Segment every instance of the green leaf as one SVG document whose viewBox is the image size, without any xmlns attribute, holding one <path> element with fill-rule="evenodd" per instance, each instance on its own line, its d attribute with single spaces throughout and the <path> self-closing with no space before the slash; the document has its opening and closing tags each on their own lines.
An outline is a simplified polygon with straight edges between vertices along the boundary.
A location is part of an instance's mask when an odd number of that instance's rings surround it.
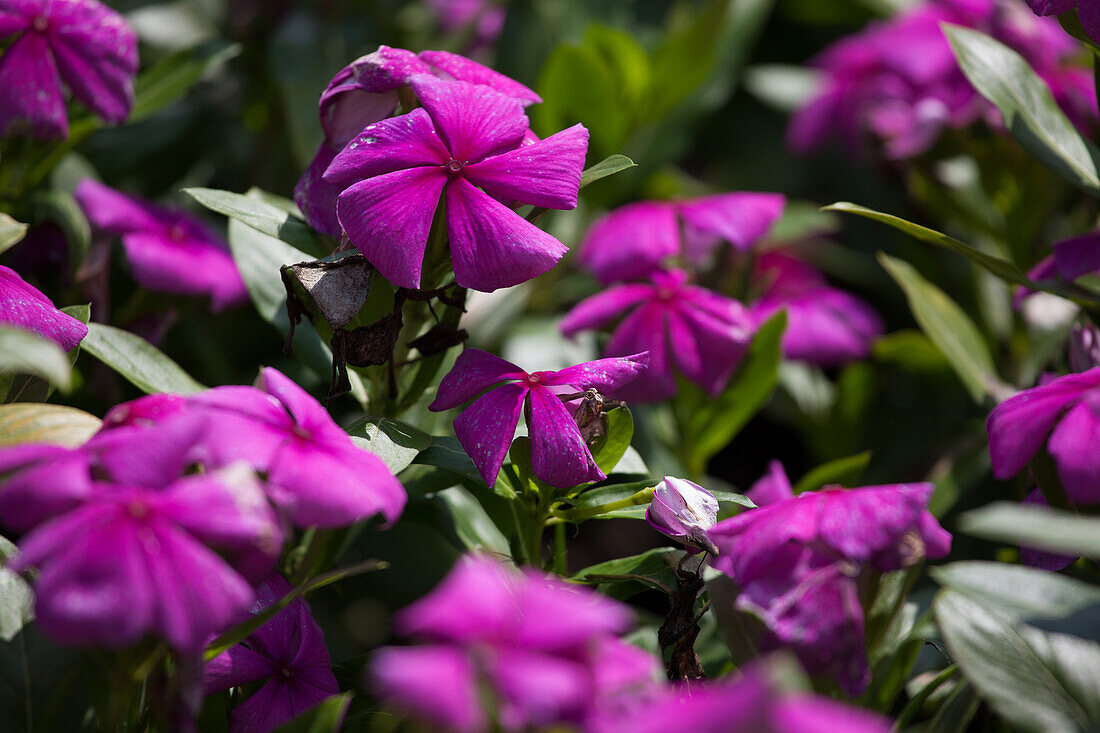
<svg viewBox="0 0 1100 733">
<path fill-rule="evenodd" d="M 872 454 L 870 450 L 858 454 L 833 460 L 812 469 L 801 477 L 793 488 L 796 493 L 816 490 L 828 485 L 852 486 L 858 481 L 869 464 Z"/>
<path fill-rule="evenodd" d="M 948 295 L 920 275 L 914 267 L 905 261 L 891 257 L 880 252 L 877 259 L 904 291 L 915 319 L 925 333 L 940 349 L 976 402 L 981 403 L 985 396 L 1003 394 L 1008 388 L 1002 384 L 996 374 L 993 360 L 986 343 L 974 323 Z"/>
<path fill-rule="evenodd" d="M 606 433 L 598 438 L 590 448 L 597 465 L 604 474 L 611 474 L 629 448 L 634 432 L 633 418 L 628 408 L 624 406 L 605 412 L 607 429 Z"/>
<path fill-rule="evenodd" d="M 191 377 L 171 359 L 143 338 L 135 334 L 110 326 L 93 322 L 88 325 L 89 333 L 81 343 L 82 349 L 104 363 L 147 394 L 162 392 L 182 394 L 189 394 L 201 391 L 207 388 Z"/>
<path fill-rule="evenodd" d="M 590 134 L 590 153 L 598 155 L 621 149 L 630 128 L 630 110 L 623 86 L 617 78 L 615 69 L 593 48 L 586 46 L 559 45 L 548 57 L 540 74 L 537 87 L 543 102 L 533 108 L 532 116 L 536 129 L 546 133 L 563 129 L 579 122 L 584 124 Z"/>
<path fill-rule="evenodd" d="M 421 451 L 426 450 L 431 444 L 432 439 L 430 435 L 408 424 L 386 418 L 364 418 L 346 429 L 353 441 L 357 446 L 373 453 L 381 458 L 392 473 L 397 474 L 410 465 Z"/>
<path fill-rule="evenodd" d="M 937 712 L 926 729 L 938 733 L 967 733 L 970 729 L 970 724 L 982 703 L 971 684 L 963 680 L 955 688 Z"/>
<path fill-rule="evenodd" d="M 0 254 L 22 240 L 26 233 L 28 225 L 17 221 L 6 213 L 0 212 Z"/>
<path fill-rule="evenodd" d="M 963 561 L 930 568 L 929 573 L 937 582 L 1011 621 L 1024 621 L 1040 619 L 1062 619 L 1092 607 L 1100 607 L 1100 588 L 1066 576 L 1034 568 L 995 562 L 975 561 Z"/>
<path fill-rule="evenodd" d="M 653 55 L 651 65 L 652 71 L 647 112 L 653 117 L 660 117 L 681 102 L 708 79 L 716 62 L 726 18 L 732 3 L 728 0 L 709 0 L 697 13 L 687 18 L 680 17 L 682 22 L 669 33 Z"/>
<path fill-rule="evenodd" d="M 0 641 L 0 731 L 84 731 L 93 686 L 90 682 L 102 678 L 103 670 L 93 668 L 77 650 L 54 645 L 39 629 L 35 623 L 25 625 L 10 641 Z"/>
<path fill-rule="evenodd" d="M 6 567 L 5 561 L 16 553 L 16 546 L 5 538 L 0 537 L 0 640 L 10 642 L 33 617 L 33 594 L 28 584 L 16 573 Z"/>
<path fill-rule="evenodd" d="M 81 410 L 61 405 L 41 403 L 16 403 L 0 405 L 0 447 L 29 443 L 40 443 L 76 447 L 83 444 L 99 429 L 101 422 L 98 418 Z"/>
<path fill-rule="evenodd" d="M 1011 624 L 978 602 L 952 590 L 942 590 L 935 597 L 933 608 L 947 647 L 966 678 L 995 711 L 1014 727 L 1037 732 L 1075 731 L 1089 728 L 1100 720 L 1100 645 L 1072 636 L 1042 632 L 1032 627 Z"/>
<path fill-rule="evenodd" d="M 765 404 L 778 383 L 778 369 L 781 359 L 781 339 L 787 323 L 786 311 L 781 311 L 770 318 L 758 329 L 744 359 L 730 384 L 719 397 L 713 399 L 701 394 L 686 421 L 687 434 L 685 444 L 689 446 L 688 468 L 695 474 L 702 474 L 707 461 L 730 442 L 744 426 Z"/>
<path fill-rule="evenodd" d="M 479 484 L 483 483 L 477 468 L 466 453 L 457 439 L 451 436 L 433 436 L 429 447 L 420 453 L 412 463 L 438 467 L 454 474 L 456 479 L 472 481 Z"/>
<path fill-rule="evenodd" d="M 614 154 L 582 171 L 580 183 L 580 188 L 583 188 L 594 182 L 628 169 L 638 165 L 626 155 Z"/>
<path fill-rule="evenodd" d="M 460 542 L 466 550 L 477 552 L 490 552 L 506 557 L 511 556 L 508 540 L 471 493 L 464 488 L 456 486 L 435 494 L 435 498 L 444 505 L 454 523 L 454 530 Z"/>
<path fill-rule="evenodd" d="M 1091 557 L 1100 557 L 1100 518 L 1082 516 L 1037 505 L 1022 506 L 1007 502 L 997 502 L 966 513 L 959 518 L 958 527 L 964 533 L 990 540 L 1025 546 L 1050 552 L 1073 556 L 1084 555 Z"/>
<path fill-rule="evenodd" d="M 0 325 L 0 375 L 11 374 L 30 374 L 46 380 L 67 392 L 71 385 L 71 366 L 67 355 L 57 344 L 30 331 Z"/>
<path fill-rule="evenodd" d="M 671 589 L 675 587 L 676 581 L 672 567 L 685 553 L 668 547 L 662 547 L 649 550 L 639 554 L 592 565 L 577 572 L 569 579 L 574 582 L 595 585 L 603 593 L 619 600 L 626 600 L 638 593 L 656 588 L 660 590 L 662 585 Z M 634 578 L 622 577 L 618 578 L 606 576 L 629 576 L 647 578 L 656 583 Z M 673 558 L 672 565 L 668 561 L 669 556 Z"/>
<path fill-rule="evenodd" d="M 247 195 L 209 188 L 187 188 L 182 190 L 205 207 L 243 223 L 262 233 L 280 240 L 305 253 L 304 261 L 331 254 L 331 248 L 322 243 L 321 238 L 299 217 L 274 204 L 264 200 L 265 192 L 254 190 Z"/>
<path fill-rule="evenodd" d="M 276 729 L 275 733 L 337 733 L 341 728 L 352 697 L 352 693 L 348 692 L 329 697 L 316 706 Z"/>
<path fill-rule="evenodd" d="M 212 42 L 165 56 L 140 74 L 135 82 L 135 99 L 128 123 L 137 122 L 154 114 L 185 95 L 203 75 L 238 55 L 242 49 L 239 44 L 227 44 L 223 42 Z"/>
<path fill-rule="evenodd" d="M 1008 129 L 1024 148 L 1054 171 L 1091 194 L 1100 196 L 1100 174 L 1096 165 L 1100 151 L 1080 134 L 1058 106 L 1048 86 L 1018 53 L 991 37 L 975 30 L 944 24 L 944 31 L 953 49 L 961 69 L 975 89 L 998 108 Z"/>
<path fill-rule="evenodd" d="M 920 241 L 940 247 L 961 255 L 1000 278 L 1010 283 L 1038 287 L 1017 266 L 1007 260 L 991 255 L 961 241 L 931 229 L 892 215 L 879 212 L 848 202 L 839 202 L 822 208 L 826 211 L 832 211 L 853 214 L 888 225 Z"/>
<path fill-rule="evenodd" d="M 904 329 L 883 336 L 876 340 L 872 347 L 872 356 L 876 361 L 895 364 L 909 371 L 920 373 L 925 372 L 931 373 L 951 369 L 943 354 L 921 331 L 914 329 Z"/>
</svg>

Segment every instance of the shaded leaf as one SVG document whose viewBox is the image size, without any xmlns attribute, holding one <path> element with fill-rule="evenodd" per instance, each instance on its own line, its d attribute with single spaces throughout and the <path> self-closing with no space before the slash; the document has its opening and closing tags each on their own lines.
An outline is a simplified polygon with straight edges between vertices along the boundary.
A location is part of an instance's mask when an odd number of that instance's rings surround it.
<svg viewBox="0 0 1100 733">
<path fill-rule="evenodd" d="M 27 374 L 36 376 L 46 380 L 67 392 L 71 385 L 71 367 L 68 356 L 57 344 L 30 331 L 0 325 L 0 374 Z"/>
<path fill-rule="evenodd" d="M 594 585 L 603 593 L 619 600 L 626 600 L 640 592 L 656 589 L 661 590 L 659 586 L 641 579 L 623 577 L 617 578 L 605 576 L 623 576 L 632 575 L 650 579 L 670 589 L 675 588 L 676 582 L 672 567 L 685 553 L 668 547 L 659 547 L 630 557 L 620 558 L 586 567 L 573 575 L 570 580 L 574 582 Z M 672 558 L 672 565 L 667 559 Z"/>
<path fill-rule="evenodd" d="M 134 105 L 128 119 L 128 123 L 137 122 L 154 114 L 185 95 L 204 74 L 237 56 L 241 50 L 241 45 L 215 41 L 165 56 L 143 71 L 136 80 Z"/>
<path fill-rule="evenodd" d="M 147 394 L 161 392 L 189 394 L 201 391 L 207 388 L 191 377 L 171 359 L 143 338 L 135 334 L 110 326 L 93 322 L 88 325 L 89 331 L 81 345 L 84 350 L 111 368 Z"/>
<path fill-rule="evenodd" d="M 590 448 L 597 465 L 605 474 L 610 474 L 620 462 L 630 445 L 634 431 L 633 418 L 628 408 L 624 406 L 605 412 L 607 430 L 605 434 L 599 437 Z"/>
<path fill-rule="evenodd" d="M 851 487 L 859 481 L 870 462 L 872 454 L 870 450 L 858 454 L 833 460 L 812 469 L 801 477 L 793 487 L 795 493 L 817 490 L 827 485 L 836 485 Z"/>
<path fill-rule="evenodd" d="M 347 431 L 356 445 L 377 455 L 384 461 L 391 472 L 397 474 L 410 465 L 420 452 L 431 446 L 431 436 L 408 424 L 386 418 L 365 418 L 352 425 Z"/>
<path fill-rule="evenodd" d="M 963 561 L 930 568 L 929 573 L 937 582 L 1011 621 L 1064 618 L 1087 609 L 1100 606 L 1100 588 L 1066 576 L 1030 567 L 983 561 Z"/>
<path fill-rule="evenodd" d="M 29 585 L 16 573 L 7 568 L 5 564 L 0 564 L 0 641 L 9 642 L 18 634 L 25 624 L 33 619 L 33 595 Z M 16 546 L 5 538 L 0 537 L 0 563 L 4 562 L 16 552 Z"/>
<path fill-rule="evenodd" d="M 26 233 L 28 225 L 17 221 L 6 213 L 0 212 L 0 254 L 22 240 Z"/>
<path fill-rule="evenodd" d="M 966 513 L 959 518 L 958 527 L 961 532 L 989 540 L 1024 546 L 1070 556 L 1085 555 L 1091 557 L 1100 557 L 1100 518 L 1083 516 L 1038 505 L 1023 506 L 1007 502 L 997 502 Z"/>
<path fill-rule="evenodd" d="M 507 539 L 471 493 L 464 488 L 456 486 L 435 494 L 435 499 L 443 504 L 453 521 L 456 535 L 466 550 L 477 552 L 489 552 L 510 558 L 510 547 Z"/>
<path fill-rule="evenodd" d="M 306 260 L 330 254 L 332 249 L 322 244 L 320 238 L 301 218 L 263 199 L 262 192 L 252 192 L 248 195 L 213 189 L 196 187 L 183 189 L 185 193 L 207 208 L 233 219 L 240 221 L 262 233 L 285 242 L 305 253 L 298 261 Z"/>
<path fill-rule="evenodd" d="M 352 693 L 348 692 L 329 697 L 316 706 L 276 729 L 276 733 L 335 733 L 340 730 L 352 698 Z"/>
</svg>

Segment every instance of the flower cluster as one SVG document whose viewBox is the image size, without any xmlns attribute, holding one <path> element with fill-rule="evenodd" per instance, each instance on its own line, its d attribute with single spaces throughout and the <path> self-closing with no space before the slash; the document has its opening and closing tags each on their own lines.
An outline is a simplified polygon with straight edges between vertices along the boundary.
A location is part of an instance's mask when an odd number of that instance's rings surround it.
<svg viewBox="0 0 1100 733">
<path fill-rule="evenodd" d="M 616 393 L 643 373 L 648 362 L 645 353 L 581 364 L 554 372 L 543 371 L 528 373 L 512 363 L 478 349 L 468 349 L 460 356 L 451 372 L 442 381 L 429 410 L 444 411 L 474 400 L 454 422 L 455 434 L 489 486 L 494 484 L 515 433 L 521 413 L 526 409 L 526 420 L 531 438 L 532 469 L 538 478 L 554 487 L 567 488 L 607 478 L 596 463 L 574 415 L 569 412 L 561 397 L 577 398 L 579 393 L 593 388 L 601 393 Z"/>
<path fill-rule="evenodd" d="M 865 572 L 886 572 L 910 567 L 926 558 L 943 558 L 950 550 L 951 537 L 925 508 L 933 490 L 932 484 L 902 484 L 845 490 L 836 487 L 794 495 L 782 469 L 775 465 L 770 475 L 748 495 L 760 506 L 717 524 L 707 534 L 720 551 L 711 564 L 732 578 L 738 589 L 735 607 L 759 618 L 768 630 L 759 645 L 763 648 L 792 648 L 810 673 L 835 680 L 848 695 L 858 695 L 871 680 L 864 643 L 863 615 L 858 578 Z"/>
<path fill-rule="evenodd" d="M 261 375 L 258 387 L 219 387 L 190 396 L 153 395 L 115 407 L 106 415 L 101 430 L 79 448 L 29 443 L 0 451 L 0 514 L 6 527 L 24 532 L 14 569 L 37 568 L 36 612 L 40 625 L 57 639 L 71 643 L 120 647 L 153 633 L 183 652 L 195 652 L 210 635 L 224 628 L 254 601 L 250 583 L 264 579 L 282 550 L 283 516 L 301 526 L 338 527 L 381 514 L 391 523 L 399 516 L 406 500 L 404 490 L 377 456 L 358 449 L 315 400 L 278 371 L 268 368 Z"/>
<path fill-rule="evenodd" d="M 372 668 L 375 689 L 393 706 L 443 728 L 467 733 L 488 730 L 489 719 L 479 690 L 486 689 L 493 696 L 500 726 L 511 731 L 563 723 L 581 725 L 598 714 L 602 707 L 634 687 L 648 687 L 656 677 L 657 659 L 615 637 L 630 625 L 628 609 L 602 596 L 531 570 L 519 572 L 485 556 L 462 557 L 444 581 L 431 593 L 402 611 L 394 621 L 399 633 L 429 642 L 417 646 L 384 648 L 375 653 Z"/>
<path fill-rule="evenodd" d="M 788 143 L 797 151 L 808 151 L 836 138 L 852 151 L 865 150 L 869 139 L 890 159 L 909 159 L 929 150 L 944 129 L 962 129 L 984 118 L 999 125 L 999 115 L 972 87 L 961 72 L 941 27 L 945 22 L 984 31 L 1021 53 L 1051 88 L 1060 105 L 1077 124 L 1083 126 L 1095 118 L 1095 93 L 1088 72 L 1067 65 L 1078 46 L 1054 23 L 1036 20 L 1021 4 L 1004 0 L 924 0 L 901 14 L 830 46 L 815 60 L 823 75 L 820 91 L 794 116 L 788 131 Z"/>
<path fill-rule="evenodd" d="M 134 98 L 134 79 L 138 66 L 137 36 L 122 16 L 96 0 L 0 0 L 0 40 L 15 35 L 15 40 L 0 57 L 0 135 L 32 135 L 38 138 L 66 138 L 69 131 L 62 78 L 76 98 L 109 123 L 119 124 L 128 117 Z"/>
</svg>

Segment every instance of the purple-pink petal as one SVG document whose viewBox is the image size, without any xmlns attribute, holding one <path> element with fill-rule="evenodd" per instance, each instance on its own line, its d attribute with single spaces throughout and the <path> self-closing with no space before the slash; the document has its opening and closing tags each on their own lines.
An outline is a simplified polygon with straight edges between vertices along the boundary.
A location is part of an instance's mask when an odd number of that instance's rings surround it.
<svg viewBox="0 0 1100 733">
<path fill-rule="evenodd" d="M 418 99 L 431 117 L 437 133 L 447 147 L 452 159 L 464 164 L 474 163 L 489 155 L 519 146 L 529 126 L 527 118 L 519 101 L 482 85 L 459 81 L 445 82 L 428 75 L 420 75 L 412 78 L 410 83 Z"/>
<path fill-rule="evenodd" d="M 74 349 L 87 334 L 87 326 L 75 318 L 57 309 L 45 295 L 26 282 L 20 275 L 10 268 L 0 265 L 0 324 L 31 331 L 55 343 L 66 352 Z"/>
<path fill-rule="evenodd" d="M 439 641 L 453 641 L 470 642 L 500 639 L 505 633 L 505 628 L 515 617 L 515 601 L 518 577 L 500 563 L 487 557 L 468 554 L 457 561 L 448 574 L 432 592 L 400 611 L 395 620 L 395 627 L 400 634 Z M 462 609 L 462 613 L 455 613 L 455 609 Z"/>
<path fill-rule="evenodd" d="M 653 287 L 649 285 L 632 283 L 612 286 L 576 305 L 562 320 L 559 327 L 564 335 L 572 337 L 581 331 L 600 328 L 653 295 Z"/>
<path fill-rule="evenodd" d="M 322 142 L 310 164 L 297 183 L 294 190 L 294 200 L 305 218 L 315 229 L 333 238 L 341 238 L 342 228 L 336 214 L 337 199 L 344 187 L 326 182 L 322 177 L 339 151 Z"/>
<path fill-rule="evenodd" d="M 514 384 L 506 384 L 488 392 L 470 404 L 454 422 L 454 430 L 457 438 L 475 465 L 486 484 L 491 486 L 495 483 L 514 436 L 527 394 L 527 387 Z"/>
<path fill-rule="evenodd" d="M 755 482 L 745 494 L 750 499 L 759 507 L 775 503 L 782 500 L 792 498 L 794 493 L 788 477 L 782 463 L 776 460 L 771 460 L 768 465 L 768 472 Z"/>
<path fill-rule="evenodd" d="M 414 715 L 441 728 L 462 733 L 476 733 L 487 728 L 487 718 L 482 708 L 474 666 L 462 649 L 443 645 L 428 645 L 416 647 L 384 647 L 373 654 L 371 665 L 372 688 L 389 704 L 400 710 Z"/>
<path fill-rule="evenodd" d="M 68 122 L 59 72 L 46 38 L 37 32 L 25 32 L 0 57 L 0 136 L 33 134 L 37 138 L 64 138 L 68 136 Z"/>
<path fill-rule="evenodd" d="M 487 86 L 501 93 L 519 100 L 525 105 L 542 102 L 542 98 L 532 90 L 507 76 L 463 56 L 445 51 L 435 50 L 425 50 L 418 54 L 419 58 L 431 66 L 437 75 L 444 79 L 450 78 Z"/>
<path fill-rule="evenodd" d="M 781 215 L 787 199 L 780 194 L 739 192 L 714 195 L 696 199 L 680 204 L 679 209 L 690 235 L 686 241 L 691 241 L 693 237 L 709 235 L 728 242 L 738 249 L 744 250 L 766 235 L 774 223 Z M 693 258 L 705 253 L 685 247 L 688 255 Z"/>
<path fill-rule="evenodd" d="M 504 381 L 516 379 L 525 379 L 527 375 L 521 368 L 497 356 L 479 349 L 470 348 L 463 351 L 457 359 L 453 368 L 443 379 L 438 387 L 436 397 L 428 408 L 433 411 L 440 411 L 453 408 L 472 400 L 490 387 Z"/>
<path fill-rule="evenodd" d="M 540 141 L 489 157 L 466 167 L 463 172 L 465 178 L 500 201 L 514 201 L 539 207 L 568 210 L 576 208 L 581 175 L 587 150 L 589 134 L 587 129 L 578 124 Z"/>
<path fill-rule="evenodd" d="M 337 154 L 323 176 L 326 183 L 346 187 L 360 180 L 413 167 L 445 165 L 452 157 L 436 133 L 431 119 L 425 109 L 416 109 L 408 114 L 376 122 L 367 126 Z"/>
<path fill-rule="evenodd" d="M 675 205 L 665 202 L 638 202 L 616 209 L 599 220 L 592 226 L 582 242 L 578 256 L 579 263 L 605 283 L 617 280 L 628 280 L 646 276 L 665 259 L 679 253 L 679 234 Z"/>
<path fill-rule="evenodd" d="M 538 478 L 554 487 L 568 488 L 589 482 L 602 480 L 606 477 L 596 464 L 575 420 L 557 395 L 544 387 L 537 386 L 530 389 L 531 413 L 531 422 L 530 426 L 532 471 Z"/>
<path fill-rule="evenodd" d="M 1067 280 L 1072 281 L 1086 274 L 1093 273 L 1100 270 L 1100 233 L 1092 233 L 1058 242 L 1053 245 L 1054 261 L 1059 274 Z"/>
<path fill-rule="evenodd" d="M 645 372 L 649 362 L 648 353 L 642 352 L 619 357 L 605 358 L 569 367 L 552 373 L 539 372 L 542 383 L 549 386 L 568 385 L 583 389 L 594 388 L 602 392 L 612 393 L 635 380 L 639 375 Z"/>
<path fill-rule="evenodd" d="M 1100 436 L 1100 391 L 1090 391 L 1074 406 L 1068 411 L 1051 433 L 1047 448 L 1057 467 L 1059 476 L 1069 499 L 1075 503 L 1086 505 L 1100 503 L 1100 457 L 1094 449 Z"/>
</svg>

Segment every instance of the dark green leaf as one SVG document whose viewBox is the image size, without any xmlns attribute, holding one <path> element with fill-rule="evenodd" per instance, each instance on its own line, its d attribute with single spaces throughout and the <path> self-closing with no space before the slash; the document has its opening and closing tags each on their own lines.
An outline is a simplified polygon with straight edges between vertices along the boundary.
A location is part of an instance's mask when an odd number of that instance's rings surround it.
<svg viewBox="0 0 1100 733">
<path fill-rule="evenodd" d="M 0 446 L 17 445 L 23 443 L 40 443 L 75 447 L 84 443 L 99 429 L 101 422 L 98 418 L 81 410 L 61 405 L 41 403 L 15 403 L 0 405 Z"/>
<path fill-rule="evenodd" d="M 435 494 L 435 498 L 445 506 L 453 521 L 455 533 L 466 550 L 477 552 L 488 552 L 509 558 L 511 553 L 508 540 L 471 493 L 464 488 L 456 486 Z"/>
<path fill-rule="evenodd" d="M 1085 729 L 1100 721 L 1100 645 L 1067 635 L 1044 633 L 1030 627 L 1013 625 L 981 604 L 953 590 L 944 590 L 936 595 L 933 607 L 947 647 L 966 678 L 991 707 L 1015 727 L 1039 732 L 1074 731 Z"/>
<path fill-rule="evenodd" d="M 960 67 L 972 85 L 999 109 L 1009 131 L 1030 153 L 1071 182 L 1094 195 L 1100 195 L 1100 175 L 1096 166 L 1100 151 L 1080 134 L 1058 106 L 1048 86 L 1017 52 L 989 36 L 975 30 L 945 24 L 944 31 L 952 46 Z"/>
<path fill-rule="evenodd" d="M 620 600 L 626 600 L 637 593 L 652 589 L 675 588 L 676 581 L 672 568 L 685 553 L 668 547 L 652 549 L 634 556 L 616 559 L 590 566 L 579 571 L 569 579 L 575 582 L 596 585 L 601 592 Z M 646 578 L 656 582 L 648 582 L 640 578 Z M 607 577 L 609 576 L 636 576 L 634 577 Z"/>
<path fill-rule="evenodd" d="M 433 436 L 429 447 L 420 453 L 412 463 L 434 466 L 448 471 L 454 474 L 456 478 L 473 481 L 477 483 L 483 483 L 479 473 L 476 467 L 456 438 L 449 436 Z"/>
<path fill-rule="evenodd" d="M 6 213 L 0 212 L 0 254 L 22 240 L 25 235 L 28 228 L 26 224 L 17 221 Z"/>
<path fill-rule="evenodd" d="M 71 384 L 71 367 L 68 357 L 57 344 L 30 331 L 0 325 L 0 375 L 27 374 L 40 377 L 55 385 L 67 392 Z"/>
<path fill-rule="evenodd" d="M 285 724 L 277 728 L 275 733 L 337 733 L 341 728 L 353 694 L 348 692 L 329 697 L 316 706 Z"/>
<path fill-rule="evenodd" d="M 161 392 L 189 394 L 201 391 L 207 388 L 195 380 L 166 355 L 140 336 L 114 327 L 90 322 L 88 334 L 81 344 L 82 349 L 104 363 L 147 394 Z"/>
<path fill-rule="evenodd" d="M 1048 508 L 1037 505 L 1022 506 L 1007 502 L 997 502 L 969 512 L 960 517 L 958 525 L 961 532 L 990 540 L 1004 542 L 1071 556 L 1085 555 L 1091 557 L 1100 557 L 1100 518 L 1080 516 L 1072 513 Z"/>
<path fill-rule="evenodd" d="M 102 678 L 106 670 L 94 669 L 76 650 L 53 645 L 33 623 L 27 625 L 10 641 L 0 642 L 0 730 L 17 732 L 24 731 L 82 731 L 90 701 L 90 681 Z"/>
<path fill-rule="evenodd" d="M 613 154 L 598 163 L 584 170 L 581 177 L 580 187 L 583 188 L 594 182 L 638 165 L 629 158 L 620 154 Z"/>
<path fill-rule="evenodd" d="M 999 381 L 988 347 L 977 327 L 961 308 L 943 291 L 920 275 L 914 267 L 905 261 L 890 257 L 880 252 L 877 259 L 904 291 L 914 316 L 924 332 L 940 349 L 975 401 L 980 403 L 986 395 L 1002 395 L 1009 389 Z"/>
<path fill-rule="evenodd" d="M 356 445 L 377 455 L 384 461 L 391 472 L 397 474 L 410 465 L 419 453 L 431 445 L 431 436 L 408 424 L 386 418 L 365 418 L 346 429 Z"/>
<path fill-rule="evenodd" d="M 821 465 L 811 470 L 802 476 L 793 488 L 796 493 L 816 490 L 828 485 L 837 485 L 851 487 L 859 481 L 871 459 L 871 451 L 866 451 L 855 455 L 836 459 Z"/>
<path fill-rule="evenodd" d="M 590 154 L 605 155 L 620 149 L 625 140 L 631 122 L 630 111 L 622 86 L 616 78 L 615 70 L 600 55 L 595 49 L 584 46 L 561 45 L 554 50 L 546 61 L 539 78 L 538 91 L 544 102 L 533 108 L 532 115 L 536 129 L 548 134 L 579 122 L 584 124 L 590 133 Z"/>
<path fill-rule="evenodd" d="M 624 406 L 606 412 L 607 428 L 606 433 L 598 438 L 590 448 L 598 468 L 606 474 L 611 474 L 623 457 L 632 440 L 634 430 L 633 419 L 629 410 Z"/>
<path fill-rule="evenodd" d="M 299 217 L 265 200 L 263 191 L 252 191 L 248 195 L 207 188 L 188 188 L 183 191 L 209 209 L 233 219 L 240 221 L 262 233 L 280 240 L 305 253 L 299 261 L 321 257 L 331 253 L 331 247 L 326 247 L 315 232 Z"/>
</svg>

